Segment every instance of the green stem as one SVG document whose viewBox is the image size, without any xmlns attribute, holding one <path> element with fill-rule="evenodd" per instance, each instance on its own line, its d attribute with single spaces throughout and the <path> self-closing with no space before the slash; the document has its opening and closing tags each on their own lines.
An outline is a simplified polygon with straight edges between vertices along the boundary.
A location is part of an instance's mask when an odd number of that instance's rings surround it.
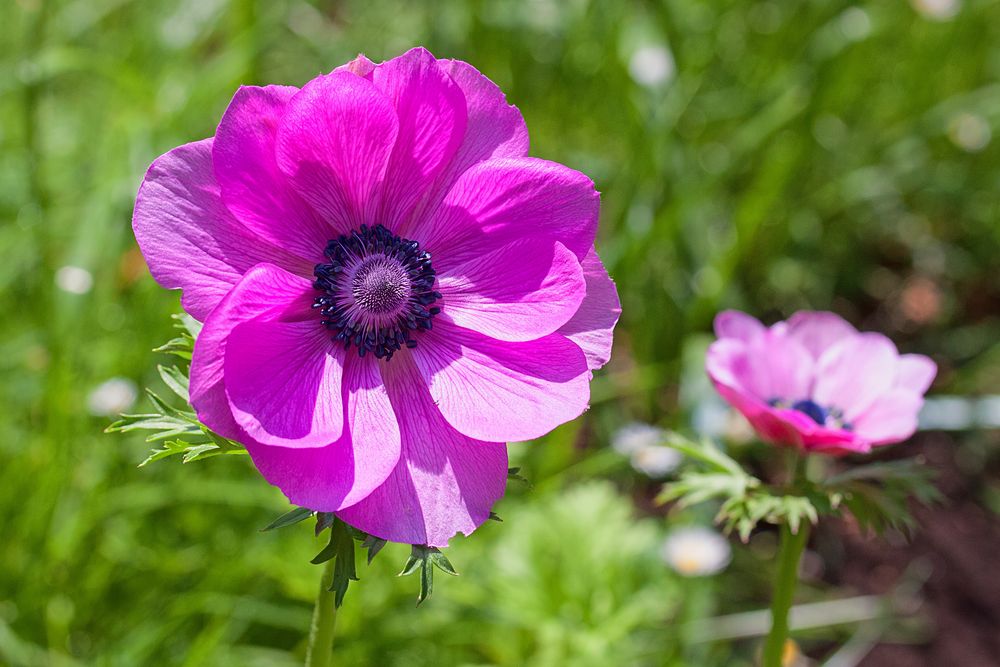
<svg viewBox="0 0 1000 667">
<path fill-rule="evenodd" d="M 789 628 L 788 621 L 789 610 L 792 604 L 798 576 L 798 566 L 808 538 L 809 528 L 806 523 L 799 527 L 798 533 L 793 533 L 787 525 L 781 526 L 781 538 L 778 557 L 778 569 L 775 583 L 771 608 L 772 620 L 771 628 L 765 642 L 763 653 L 763 667 L 782 667 L 782 658 Z"/>
<path fill-rule="evenodd" d="M 336 559 L 329 559 L 325 565 L 311 623 L 306 656 L 306 667 L 330 667 L 333 663 L 333 645 L 337 611 L 335 603 L 335 594 L 329 590 L 332 584 Z"/>
</svg>

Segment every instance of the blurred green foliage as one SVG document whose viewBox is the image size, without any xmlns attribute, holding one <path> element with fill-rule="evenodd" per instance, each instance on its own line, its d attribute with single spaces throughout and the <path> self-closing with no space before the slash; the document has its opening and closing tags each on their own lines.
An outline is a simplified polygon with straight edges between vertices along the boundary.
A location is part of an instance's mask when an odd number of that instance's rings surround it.
<svg viewBox="0 0 1000 667">
<path fill-rule="evenodd" d="M 694 614 L 684 601 L 705 598 L 668 574 L 655 553 L 665 526 L 633 517 L 630 503 L 609 485 L 579 481 L 600 474 L 631 484 L 623 466 L 601 449 L 611 428 L 630 418 L 684 422 L 678 403 L 682 350 L 720 307 L 739 306 L 766 317 L 807 307 L 838 310 L 863 326 L 888 331 L 908 350 L 932 353 L 943 367 L 939 385 L 968 394 L 1000 386 L 1000 141 L 1000 2 L 959 0 L 957 15 L 938 20 L 904 2 L 732 0 L 393 2 L 381 0 L 8 0 L 0 5 L 0 358 L 4 417 L 0 422 L 0 665 L 298 665 L 318 569 L 307 562 L 318 548 L 304 528 L 256 532 L 287 505 L 241 458 L 223 457 L 187 466 L 168 460 L 137 471 L 148 450 L 140 439 L 104 436 L 105 417 L 87 415 L 87 394 L 112 375 L 157 387 L 152 348 L 169 338 L 177 297 L 158 288 L 146 272 L 128 226 L 134 193 L 150 160 L 176 145 L 209 136 L 238 84 L 300 84 L 362 52 L 379 61 L 421 43 L 439 56 L 466 59 L 501 85 L 529 122 L 534 153 L 590 173 L 604 194 L 600 250 L 619 285 L 624 307 L 614 363 L 595 382 L 593 411 L 537 444 L 514 449 L 534 487 L 516 487 L 497 509 L 506 523 L 488 525 L 447 552 L 463 576 L 439 582 L 436 597 L 416 611 L 412 579 L 394 579 L 406 550 L 389 546 L 349 593 L 338 631 L 345 664 L 663 664 L 743 664 L 723 646 L 692 654 L 674 620 Z M 762 568 L 754 561 L 736 567 L 718 604 L 726 609 L 760 603 L 758 588 L 739 574 Z M 90 288 L 56 289 L 57 271 L 69 264 L 93 275 Z"/>
</svg>

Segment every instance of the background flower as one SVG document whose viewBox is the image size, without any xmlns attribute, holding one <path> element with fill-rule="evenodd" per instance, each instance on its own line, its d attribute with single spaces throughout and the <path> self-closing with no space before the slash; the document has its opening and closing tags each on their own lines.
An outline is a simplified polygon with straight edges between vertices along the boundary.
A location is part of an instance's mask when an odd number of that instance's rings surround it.
<svg viewBox="0 0 1000 667">
<path fill-rule="evenodd" d="M 661 547 L 662 558 L 670 567 L 683 576 L 705 576 L 715 574 L 723 570 L 729 564 L 732 554 L 728 541 L 723 535 L 712 529 L 701 526 L 689 526 L 674 529 L 666 538 Z"/>
<path fill-rule="evenodd" d="M 762 437 L 770 442 L 797 446 L 807 450 L 838 454 L 869 451 L 871 447 L 903 441 L 915 432 L 924 394 L 936 375 L 936 365 L 926 356 L 910 354 L 899 355 L 892 341 L 878 333 L 861 333 L 837 315 L 826 312 L 801 311 L 788 320 L 766 328 L 754 317 L 735 311 L 725 311 L 715 318 L 717 341 L 710 346 L 706 363 L 707 371 L 720 394 L 746 417 Z"/>
<path fill-rule="evenodd" d="M 630 422 L 617 429 L 612 436 L 611 445 L 616 452 L 625 455 L 630 455 L 642 448 L 660 444 L 664 441 L 666 434 L 664 430 L 653 425 L 641 422 Z"/>
</svg>

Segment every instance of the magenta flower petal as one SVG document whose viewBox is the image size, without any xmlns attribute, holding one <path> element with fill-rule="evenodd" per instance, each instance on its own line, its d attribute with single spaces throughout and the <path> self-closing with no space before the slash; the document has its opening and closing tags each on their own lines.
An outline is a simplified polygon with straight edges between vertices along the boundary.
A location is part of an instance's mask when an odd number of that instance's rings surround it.
<svg viewBox="0 0 1000 667">
<path fill-rule="evenodd" d="M 558 331 L 580 347 L 585 352 L 590 370 L 601 368 L 610 360 L 612 348 L 612 334 L 621 312 L 621 308 L 616 288 L 593 247 L 592 247 L 582 264 L 586 286 L 586 295 L 578 310 L 568 322 L 561 327 Z"/>
<path fill-rule="evenodd" d="M 765 330 L 754 318 L 729 311 L 716 318 L 716 330 L 721 337 L 709 347 L 705 367 L 719 394 L 746 417 L 760 436 L 767 441 L 835 455 L 869 452 L 871 447 L 907 439 L 916 428 L 917 414 L 923 401 L 922 396 L 937 372 L 932 361 L 920 355 L 899 355 L 890 340 L 878 334 L 860 333 L 833 313 L 802 312 Z"/>
<path fill-rule="evenodd" d="M 529 341 L 551 334 L 570 319 L 578 311 L 586 293 L 583 269 L 576 256 L 561 244 L 545 240 L 524 239 L 483 254 L 449 270 L 439 277 L 438 285 L 444 300 L 449 318 L 457 325 L 497 339 L 511 341 Z"/>
<path fill-rule="evenodd" d="M 334 69 L 335 72 L 342 71 L 346 71 L 366 79 L 371 80 L 371 74 L 377 65 L 361 53 L 355 59 Z"/>
<path fill-rule="evenodd" d="M 930 387 L 937 373 L 937 368 L 934 362 L 926 356 L 913 354 L 899 355 L 896 377 L 894 384 L 895 388 L 908 390 L 922 396 Z"/>
<path fill-rule="evenodd" d="M 331 236 L 348 231 L 321 219 L 313 209 L 302 200 L 278 169 L 275 157 L 275 137 L 289 100 L 298 92 L 297 88 L 284 86 L 250 87 L 243 86 L 235 94 L 218 127 L 212 153 L 216 177 L 220 185 L 223 199 L 230 211 L 258 236 L 301 257 L 308 258 L 313 264 L 323 259 L 322 249 Z"/>
<path fill-rule="evenodd" d="M 582 174 L 561 165 L 533 158 L 491 159 L 474 165 L 458 179 L 428 224 L 423 245 L 432 250 L 448 248 L 441 254 L 438 270 L 445 270 L 512 241 L 528 236 L 545 238 L 562 242 L 582 261 L 593 245 L 598 219 L 599 197 L 591 180 Z"/>
<path fill-rule="evenodd" d="M 459 532 L 469 535 L 489 517 L 491 506 L 504 494 L 508 463 L 505 444 L 479 441 L 461 435 L 445 421 L 435 406 L 424 382 L 409 359 L 386 365 L 386 383 L 403 432 L 402 457 L 386 482 L 363 500 L 338 512 L 338 516 L 355 527 L 384 539 L 405 543 L 444 547 L 452 536 Z"/>
<path fill-rule="evenodd" d="M 718 314 L 714 321 L 714 328 L 716 335 L 719 339 L 731 338 L 744 341 L 748 341 L 764 332 L 766 328 L 755 318 L 739 311 L 729 310 Z"/>
<path fill-rule="evenodd" d="M 292 447 L 316 447 L 328 444 L 340 438 L 343 426 L 342 372 L 345 350 L 330 345 L 328 334 L 312 320 L 287 322 L 281 320 L 255 319 L 236 326 L 229 335 L 226 345 L 224 370 L 226 391 L 234 419 L 251 438 L 264 444 Z"/>
<path fill-rule="evenodd" d="M 747 342 L 745 349 L 745 366 L 737 379 L 741 385 L 766 402 L 778 397 L 797 396 L 809 396 L 814 370 L 814 361 L 806 348 L 793 338 L 782 328 L 771 328 Z"/>
<path fill-rule="evenodd" d="M 577 417 L 586 409 L 589 399 L 589 374 L 586 358 L 581 349 L 563 336 L 554 334 L 532 341 L 515 343 L 498 341 L 443 321 L 423 337 L 429 343 L 415 348 L 413 357 L 445 419 L 460 432 L 468 437 L 490 442 L 524 441 L 539 437 L 561 424 Z"/>
<path fill-rule="evenodd" d="M 917 429 L 919 411 L 923 403 L 923 396 L 910 390 L 894 389 L 878 398 L 859 416 L 854 421 L 854 427 L 858 434 L 875 445 L 898 442 L 909 438 Z"/>
<path fill-rule="evenodd" d="M 337 71 L 310 81 L 289 102 L 278 129 L 276 144 L 277 164 L 292 186 L 323 218 L 347 229 L 353 229 L 369 221 L 373 210 L 372 200 L 383 177 L 399 130 L 399 122 L 390 100 L 369 81 L 347 71 Z"/>
<path fill-rule="evenodd" d="M 433 56 L 423 48 L 416 48 L 397 58 L 377 66 L 373 71 L 372 80 L 376 88 L 383 92 L 394 105 L 399 119 L 399 130 L 388 165 L 381 194 L 380 223 L 391 229 L 398 229 L 455 155 L 465 136 L 467 115 L 465 98 L 460 88 L 437 63 Z"/>
<path fill-rule="evenodd" d="M 212 166 L 212 138 L 179 147 L 158 158 L 149 169 L 137 196 L 133 218 L 134 233 L 155 280 L 168 289 L 183 289 L 182 306 L 195 318 L 202 321 L 248 269 L 259 262 L 271 262 L 290 270 L 310 275 L 312 264 L 257 237 L 234 218 L 222 202 Z"/>
<path fill-rule="evenodd" d="M 226 342 L 234 327 L 267 314 L 279 316 L 297 305 L 306 305 L 313 292 L 310 281 L 287 272 L 274 265 L 261 264 L 248 271 L 212 312 L 206 321 L 195 343 L 190 373 L 190 399 L 200 421 L 225 437 L 240 440 L 243 432 L 233 418 L 225 392 L 224 377 L 224 362 Z"/>
<path fill-rule="evenodd" d="M 830 312 L 801 311 L 794 314 L 788 321 L 789 334 L 800 342 L 817 361 L 834 343 L 857 334 L 857 330 L 839 316 Z"/>
<path fill-rule="evenodd" d="M 377 361 L 374 357 L 362 358 L 352 355 L 346 359 L 343 378 L 345 401 L 345 429 L 340 439 L 325 446 L 306 448 L 276 447 L 248 441 L 247 446 L 255 464 L 268 481 L 281 489 L 293 504 L 321 511 L 335 511 L 359 502 L 383 484 L 397 466 L 401 450 L 400 428 L 382 380 Z"/>
<path fill-rule="evenodd" d="M 508 103 L 504 94 L 495 84 L 468 63 L 454 60 L 438 60 L 438 66 L 448 73 L 464 94 L 467 107 L 467 121 L 463 141 L 450 163 L 434 184 L 413 220 L 402 228 L 401 233 L 409 238 L 425 238 L 433 229 L 433 219 L 429 214 L 434 212 L 460 176 L 475 164 L 488 159 L 509 157 L 516 158 L 527 156 L 529 145 L 528 133 L 522 116 L 518 109 Z"/>
<path fill-rule="evenodd" d="M 895 346 L 888 338 L 876 333 L 862 333 L 841 340 L 830 347 L 819 361 L 813 393 L 815 400 L 822 404 L 838 405 L 849 422 L 861 414 L 879 397 L 891 389 L 895 379 L 898 356 Z M 859 372 L 860 368 L 866 369 L 864 373 Z"/>
</svg>

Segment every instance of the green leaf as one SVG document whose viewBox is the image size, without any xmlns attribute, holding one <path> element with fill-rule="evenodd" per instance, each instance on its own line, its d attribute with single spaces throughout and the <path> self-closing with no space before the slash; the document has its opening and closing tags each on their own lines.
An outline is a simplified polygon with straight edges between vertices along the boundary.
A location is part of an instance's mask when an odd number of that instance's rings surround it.
<svg viewBox="0 0 1000 667">
<path fill-rule="evenodd" d="M 142 467 L 151 462 L 172 456 L 181 455 L 183 463 L 193 462 L 219 455 L 230 454 L 244 455 L 248 452 L 240 446 L 234 446 L 221 447 L 214 443 L 203 443 L 193 444 L 189 442 L 180 440 L 167 440 L 162 449 L 154 449 L 149 456 L 138 467 Z M 157 439 L 167 433 L 163 432 L 146 440 Z"/>
<path fill-rule="evenodd" d="M 179 337 L 174 338 L 153 350 L 155 352 L 170 354 L 177 356 L 188 361 L 192 360 L 194 340 L 190 335 L 183 334 Z"/>
<path fill-rule="evenodd" d="M 875 463 L 857 466 L 829 478 L 823 484 L 823 489 L 834 501 L 842 504 L 855 518 L 862 529 L 879 535 L 890 529 L 898 530 L 909 536 L 917 526 L 910 510 L 911 500 L 928 506 L 939 502 L 943 496 L 933 483 L 934 470 L 927 467 L 921 458 Z"/>
<path fill-rule="evenodd" d="M 369 535 L 362 541 L 362 548 L 367 549 L 367 562 L 369 566 L 375 557 L 383 547 L 387 544 L 387 540 L 370 535 Z"/>
<path fill-rule="evenodd" d="M 355 563 L 355 552 L 354 541 L 349 528 L 343 521 L 335 518 L 330 528 L 330 539 L 327 545 L 312 559 L 311 563 L 320 564 L 335 559 L 333 579 L 329 591 L 335 592 L 335 605 L 340 608 L 351 580 L 358 580 Z"/>
<path fill-rule="evenodd" d="M 178 313 L 171 316 L 175 321 L 174 327 L 183 331 L 193 339 L 196 339 L 202 330 L 203 325 L 186 313 Z"/>
<path fill-rule="evenodd" d="M 454 576 L 458 576 L 458 573 L 444 554 L 436 549 L 432 549 L 429 557 L 434 566 L 448 574 Z"/>
<path fill-rule="evenodd" d="M 331 527 L 331 539 L 330 544 L 335 545 L 336 555 L 333 580 L 329 590 L 335 593 L 335 606 L 339 608 L 342 604 L 351 580 L 358 580 L 355 561 L 355 548 L 354 541 L 348 526 L 343 521 L 336 519 Z"/>
<path fill-rule="evenodd" d="M 417 602 L 418 607 L 433 593 L 433 572 L 435 567 L 452 576 L 458 576 L 457 572 L 450 562 L 439 549 L 422 545 L 411 545 L 411 553 L 402 570 L 398 576 L 406 576 L 419 571 L 420 585 Z"/>
<path fill-rule="evenodd" d="M 171 456 L 182 455 L 186 452 L 189 446 L 188 443 L 177 441 L 167 441 L 162 449 L 154 449 L 149 456 L 137 466 L 142 467 L 149 463 L 163 459 Z"/>
<path fill-rule="evenodd" d="M 189 381 L 187 376 L 175 366 L 168 367 L 161 365 L 157 365 L 157 369 L 164 383 L 179 397 L 187 403 L 189 402 Z"/>
<path fill-rule="evenodd" d="M 197 436 L 202 434 L 198 426 L 186 420 L 168 415 L 158 414 L 140 414 L 138 415 L 122 415 L 120 419 L 108 426 L 104 431 L 109 432 L 128 432 L 136 430 L 147 430 L 156 432 L 146 438 L 146 442 L 151 442 L 184 436 Z"/>
<path fill-rule="evenodd" d="M 666 439 L 664 444 L 675 449 L 683 454 L 707 467 L 714 472 L 725 473 L 734 476 L 746 476 L 745 472 L 738 462 L 727 455 L 710 440 L 706 438 L 696 442 L 691 440 L 676 432 L 671 431 L 667 433 Z"/>
<path fill-rule="evenodd" d="M 315 535 L 319 535 L 324 530 L 331 527 L 336 518 L 335 514 L 331 512 L 316 512 L 316 518 L 317 520 L 315 528 Z"/>
<path fill-rule="evenodd" d="M 264 532 L 296 524 L 312 516 L 314 512 L 306 508 L 296 507 L 275 519 L 260 531 Z"/>
<path fill-rule="evenodd" d="M 657 502 L 664 503 L 676 500 L 682 506 L 691 506 L 715 498 L 723 499 L 743 496 L 749 488 L 755 487 L 760 482 L 740 471 L 739 476 L 728 473 L 706 473 L 686 471 L 676 481 L 665 484 L 657 498 Z"/>
<path fill-rule="evenodd" d="M 508 480 L 513 480 L 521 482 L 527 484 L 528 480 L 519 474 L 521 469 L 520 467 L 512 467 L 508 469 Z"/>
<path fill-rule="evenodd" d="M 200 425 L 194 412 L 186 410 L 182 410 L 172 407 L 157 394 L 151 390 L 147 388 L 145 392 L 156 408 L 159 409 L 161 414 L 173 416 L 178 418 L 190 424 Z"/>
</svg>

